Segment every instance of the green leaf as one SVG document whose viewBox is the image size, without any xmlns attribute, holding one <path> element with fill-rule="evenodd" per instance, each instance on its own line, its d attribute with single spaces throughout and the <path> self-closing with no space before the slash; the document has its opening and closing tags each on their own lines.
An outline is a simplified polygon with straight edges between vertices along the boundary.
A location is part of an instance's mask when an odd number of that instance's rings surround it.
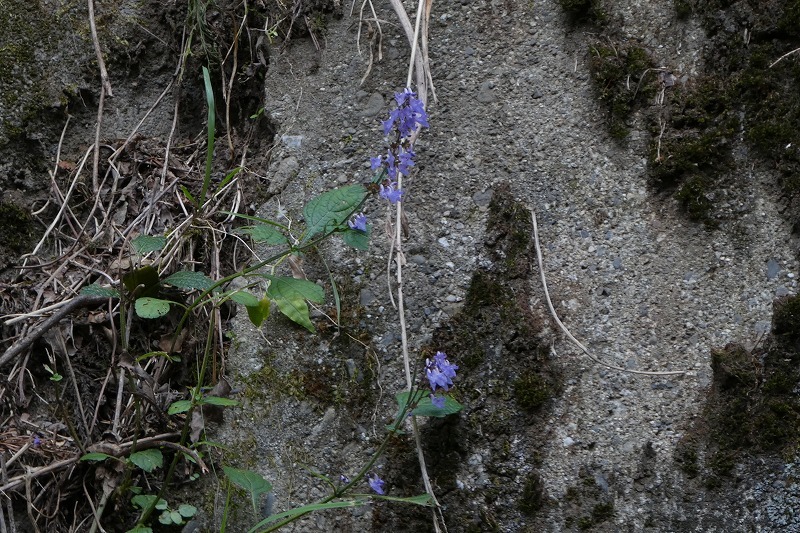
<svg viewBox="0 0 800 533">
<path fill-rule="evenodd" d="M 170 515 L 170 511 L 166 510 L 164 510 L 160 515 L 158 518 L 159 523 L 163 524 L 164 525 L 172 525 L 172 520 Z"/>
<path fill-rule="evenodd" d="M 426 493 L 420 495 L 409 497 L 397 497 L 382 495 L 369 495 L 374 499 L 390 501 L 402 503 L 406 503 L 423 506 L 430 507 L 434 506 L 431 496 Z"/>
<path fill-rule="evenodd" d="M 401 497 L 370 495 L 359 495 L 355 499 L 335 501 L 325 503 L 311 504 L 303 506 L 284 512 L 272 515 L 261 521 L 250 529 L 248 533 L 255 533 L 261 528 L 271 523 L 279 521 L 295 516 L 318 510 L 353 507 L 357 507 L 369 504 L 373 501 L 377 499 L 401 503 L 405 503 L 429 507 L 434 506 L 431 497 L 427 494 L 423 494 L 417 496 L 401 498 Z"/>
<path fill-rule="evenodd" d="M 129 460 L 135 465 L 144 471 L 149 473 L 163 465 L 163 456 L 160 450 L 155 448 L 144 450 L 130 454 Z"/>
<path fill-rule="evenodd" d="M 104 453 L 96 452 L 91 452 L 83 455 L 80 459 L 80 461 L 102 461 L 107 459 L 112 458 L 112 456 Z"/>
<path fill-rule="evenodd" d="M 246 226 L 238 228 L 233 232 L 240 234 L 245 234 L 250 235 L 255 242 L 259 243 L 264 242 L 271 245 L 289 244 L 287 238 L 277 229 L 273 226 L 265 224 L 258 224 L 260 225 Z"/>
<path fill-rule="evenodd" d="M 148 319 L 153 319 L 162 317 L 169 313 L 170 307 L 170 301 L 149 297 L 145 297 L 139 298 L 135 301 L 135 309 L 138 316 Z"/>
<path fill-rule="evenodd" d="M 275 297 L 275 301 L 280 311 L 287 317 L 294 322 L 304 327 L 312 333 L 316 331 L 310 319 L 308 306 L 304 298 L 293 295 L 283 297 Z"/>
<path fill-rule="evenodd" d="M 189 271 L 179 271 L 171 275 L 164 280 L 163 282 L 179 288 L 188 289 L 197 289 L 205 291 L 211 288 L 214 284 L 213 280 L 201 272 Z"/>
<path fill-rule="evenodd" d="M 442 418 L 449 415 L 457 413 L 463 409 L 463 406 L 449 395 L 445 395 L 445 405 L 441 408 L 436 407 L 432 402 L 428 391 L 417 390 L 411 403 L 416 405 L 412 412 L 413 416 L 425 416 Z M 406 405 L 410 394 L 408 391 L 397 393 L 396 398 L 401 409 Z"/>
<path fill-rule="evenodd" d="M 190 518 L 196 515 L 197 511 L 197 507 L 187 504 L 181 504 L 178 509 L 178 511 L 182 517 L 186 518 Z"/>
<path fill-rule="evenodd" d="M 221 397 L 213 396 L 204 396 L 199 403 L 220 406 L 235 406 L 239 405 L 239 402 L 235 400 Z"/>
<path fill-rule="evenodd" d="M 158 495 L 147 494 L 135 495 L 131 500 L 132 504 L 138 508 L 145 509 L 149 507 L 156 499 Z M 163 510 L 168 507 L 167 503 L 164 499 L 160 499 L 155 507 L 155 508 L 159 510 Z"/>
<path fill-rule="evenodd" d="M 261 495 L 272 491 L 272 485 L 259 474 L 248 470 L 244 470 L 223 466 L 223 470 L 230 481 L 241 488 L 249 492 L 251 496 L 251 500 L 254 512 L 257 512 L 258 500 Z"/>
<path fill-rule="evenodd" d="M 369 237 L 371 233 L 372 225 L 368 224 L 366 227 L 368 231 L 364 232 L 358 230 L 350 229 L 346 230 L 342 235 L 344 243 L 358 250 L 367 250 L 369 246 Z"/>
<path fill-rule="evenodd" d="M 207 120 L 207 150 L 205 166 L 204 178 L 200 196 L 200 200 L 197 206 L 199 207 L 205 204 L 207 192 L 210 184 L 211 178 L 215 139 L 215 117 L 216 113 L 214 95 L 209 72 L 207 68 L 203 65 L 202 70 L 204 81 L 205 92 L 208 109 Z"/>
<path fill-rule="evenodd" d="M 318 303 L 324 302 L 324 291 L 322 287 L 310 281 L 303 279 L 297 279 L 290 277 L 263 275 L 266 279 L 270 280 L 270 285 L 267 291 L 267 295 L 274 299 L 289 296 L 296 296 Z"/>
<path fill-rule="evenodd" d="M 116 289 L 103 287 L 97 284 L 92 284 L 82 288 L 80 292 L 81 295 L 94 296 L 106 297 L 111 298 L 119 298 L 119 293 Z"/>
<path fill-rule="evenodd" d="M 247 306 L 246 309 L 250 320 L 253 325 L 258 328 L 270 314 L 270 299 L 265 298 L 260 300 L 257 306 Z"/>
<path fill-rule="evenodd" d="M 259 305 L 259 299 L 251 293 L 243 291 L 238 291 L 231 294 L 230 297 L 234 302 L 238 303 L 247 307 L 254 307 Z"/>
<path fill-rule="evenodd" d="M 361 184 L 356 184 L 329 191 L 311 200 L 305 207 L 303 211 L 307 229 L 302 241 L 307 241 L 312 237 L 320 233 L 325 233 L 343 225 L 363 201 L 367 193 L 366 189 Z"/>
<path fill-rule="evenodd" d="M 231 294 L 231 299 L 240 304 L 246 307 L 249 319 L 256 327 L 260 327 L 264 320 L 269 316 L 270 308 L 270 300 L 266 298 L 260 300 L 249 292 L 239 291 Z"/>
<path fill-rule="evenodd" d="M 167 411 L 168 415 L 172 415 L 185 412 L 192 408 L 192 404 L 191 400 L 178 400 L 171 404 Z"/>
<path fill-rule="evenodd" d="M 130 241 L 131 243 L 138 254 L 143 255 L 152 252 L 161 250 L 166 246 L 167 240 L 164 236 L 158 236 L 140 235 Z"/>
<path fill-rule="evenodd" d="M 187 198 L 193 205 L 197 205 L 196 199 L 194 197 L 190 192 L 185 186 L 181 185 L 180 188 L 183 193 Z"/>
<path fill-rule="evenodd" d="M 275 301 L 280 311 L 291 320 L 312 332 L 316 331 L 310 320 L 308 307 L 305 300 L 309 300 L 319 303 L 324 302 L 324 290 L 319 286 L 307 280 L 265 275 L 263 276 L 271 281 L 266 294 Z"/>
<path fill-rule="evenodd" d="M 149 527 L 138 525 L 131 529 L 126 532 L 127 533 L 153 533 L 152 529 Z"/>
<path fill-rule="evenodd" d="M 242 171 L 242 167 L 236 167 L 230 171 L 217 187 L 216 191 L 219 192 L 240 172 Z"/>
<path fill-rule="evenodd" d="M 123 284 L 129 292 L 132 292 L 140 286 L 144 286 L 144 290 L 139 294 L 148 295 L 149 292 L 156 287 L 159 282 L 159 278 L 158 271 L 150 264 L 127 273 L 122 278 Z"/>
<path fill-rule="evenodd" d="M 173 524 L 180 525 L 183 523 L 183 518 L 179 512 L 174 510 L 170 512 L 170 517 L 172 521 Z"/>
</svg>

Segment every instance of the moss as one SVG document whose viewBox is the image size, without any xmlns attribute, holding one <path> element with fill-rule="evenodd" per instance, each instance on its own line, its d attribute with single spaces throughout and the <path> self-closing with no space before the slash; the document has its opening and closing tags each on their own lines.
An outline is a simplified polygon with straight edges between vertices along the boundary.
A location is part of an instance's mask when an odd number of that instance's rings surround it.
<svg viewBox="0 0 800 533">
<path fill-rule="evenodd" d="M 628 123 L 633 112 L 654 97 L 657 89 L 655 66 L 648 52 L 642 48 L 631 44 L 619 42 L 614 43 L 599 42 L 590 47 L 590 75 L 599 99 L 608 106 L 610 134 L 615 138 L 624 139 L 629 133 Z"/>
<path fill-rule="evenodd" d="M 586 22 L 601 25 L 606 23 L 608 19 L 608 15 L 603 0 L 558 0 L 558 3 L 573 23 Z"/>
<path fill-rule="evenodd" d="M 680 202 L 689 215 L 690 219 L 701 222 L 705 222 L 713 226 L 715 222 L 712 217 L 713 209 L 713 203 L 709 195 L 711 180 L 703 175 L 694 175 L 681 185 L 675 196 Z"/>
<path fill-rule="evenodd" d="M 513 385 L 514 391 L 514 396 L 519 406 L 526 411 L 533 412 L 539 408 L 554 395 L 554 391 L 550 384 L 539 374 L 535 372 L 528 372 L 516 380 Z"/>
<path fill-rule="evenodd" d="M 655 147 L 660 140 L 660 154 L 651 151 L 651 174 L 656 186 L 679 189 L 690 217 L 708 221 L 715 210 L 711 197 L 715 189 L 741 187 L 727 172 L 736 168 L 731 156 L 731 148 L 743 131 L 745 141 L 753 148 L 753 152 L 777 170 L 779 182 L 790 198 L 789 216 L 800 230 L 800 201 L 793 196 L 800 188 L 800 131 L 791 126 L 800 121 L 800 97 L 796 90 L 800 75 L 800 63 L 794 58 L 786 58 L 776 64 L 772 64 L 787 51 L 795 48 L 800 26 L 800 3 L 796 0 L 780 0 L 764 3 L 755 11 L 748 2 L 675 0 L 675 9 L 679 17 L 696 16 L 706 29 L 709 39 L 703 59 L 707 72 L 684 86 L 677 85 L 666 91 L 665 108 L 651 128 Z M 729 31 L 726 24 L 734 20 L 747 20 L 748 42 L 737 32 Z M 695 175 L 698 171 L 706 178 L 705 193 L 696 195 L 698 184 Z"/>
<path fill-rule="evenodd" d="M 688 17 L 692 12 L 692 8 L 690 0 L 674 0 L 674 7 L 676 14 L 679 19 L 684 19 Z"/>
<path fill-rule="evenodd" d="M 525 514 L 529 516 L 533 516 L 537 514 L 542 507 L 545 501 L 544 485 L 538 472 L 533 472 L 527 476 L 519 505 L 520 510 Z"/>
<path fill-rule="evenodd" d="M 800 317 L 800 297 L 791 297 L 775 303 L 773 322 L 773 334 L 758 350 L 750 351 L 735 343 L 712 351 L 713 380 L 703 417 L 687 435 L 676 450 L 675 457 L 690 478 L 704 472 L 703 483 L 708 488 L 720 487 L 745 457 L 754 455 L 793 456 L 800 442 L 800 399 L 795 392 L 800 381 L 800 345 L 797 334 Z M 705 462 L 701 464 L 699 450 L 705 448 Z"/>
<path fill-rule="evenodd" d="M 14 204 L 6 202 L 0 202 L 0 228 L 5 228 L 0 233 L 0 247 L 10 249 L 16 252 L 21 252 L 29 247 L 33 238 L 34 232 L 33 222 L 30 214 Z"/>
</svg>

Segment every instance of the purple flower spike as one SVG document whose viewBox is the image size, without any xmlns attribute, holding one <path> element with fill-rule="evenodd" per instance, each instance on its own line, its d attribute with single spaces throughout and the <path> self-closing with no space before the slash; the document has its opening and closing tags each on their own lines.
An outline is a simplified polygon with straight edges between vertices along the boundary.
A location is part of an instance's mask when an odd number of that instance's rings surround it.
<svg viewBox="0 0 800 533">
<path fill-rule="evenodd" d="M 386 482 L 380 478 L 375 474 L 370 474 L 368 477 L 368 483 L 373 491 L 380 495 L 384 495 L 385 491 L 384 487 Z"/>
<path fill-rule="evenodd" d="M 381 184 L 380 189 L 380 196 L 385 199 L 390 201 L 392 204 L 396 204 L 397 202 L 401 201 L 401 198 L 404 193 L 403 191 L 396 188 L 397 184 L 395 182 L 391 182 L 387 187 Z"/>
<path fill-rule="evenodd" d="M 447 355 L 443 352 L 438 351 L 432 360 L 426 359 L 426 375 L 430 384 L 431 390 L 435 392 L 437 388 L 441 388 L 447 391 L 453 384 L 452 379 L 456 377 L 456 371 L 459 367 L 453 364 L 447 359 Z"/>
<path fill-rule="evenodd" d="M 367 227 L 366 225 L 367 221 L 367 217 L 363 213 L 359 213 L 354 215 L 350 221 L 348 221 L 348 225 L 351 229 L 356 230 L 363 232 L 367 232 Z"/>
</svg>

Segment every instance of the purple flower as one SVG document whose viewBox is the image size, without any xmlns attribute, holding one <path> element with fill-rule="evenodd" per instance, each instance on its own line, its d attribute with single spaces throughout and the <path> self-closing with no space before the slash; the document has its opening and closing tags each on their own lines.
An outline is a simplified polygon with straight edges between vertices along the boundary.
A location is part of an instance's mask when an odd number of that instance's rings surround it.
<svg viewBox="0 0 800 533">
<path fill-rule="evenodd" d="M 443 409 L 445 405 L 446 399 L 446 397 L 432 394 L 430 396 L 432 404 L 436 407 L 440 409 Z"/>
<path fill-rule="evenodd" d="M 390 182 L 388 186 L 380 185 L 380 196 L 385 199 L 390 201 L 393 204 L 395 204 L 402 199 L 401 198 L 404 193 L 402 190 L 398 189 L 396 182 Z"/>
<path fill-rule="evenodd" d="M 384 495 L 385 493 L 384 487 L 385 481 L 380 478 L 375 474 L 370 474 L 368 477 L 368 483 L 373 491 L 380 495 Z"/>
<path fill-rule="evenodd" d="M 370 159 L 371 167 L 372 170 L 376 170 L 382 166 L 383 165 L 383 161 L 381 156 L 375 156 Z"/>
<path fill-rule="evenodd" d="M 383 130 L 385 135 L 389 135 L 392 129 L 396 128 L 400 134 L 400 138 L 407 138 L 412 134 L 418 125 L 424 127 L 429 127 L 427 114 L 423 103 L 417 99 L 416 94 L 410 88 L 406 88 L 402 93 L 395 93 L 394 97 L 398 107 L 390 112 L 389 118 L 382 122 Z"/>
<path fill-rule="evenodd" d="M 32 444 L 34 448 L 39 447 L 41 444 L 41 439 L 38 434 L 34 433 L 33 436 L 33 440 Z"/>
<path fill-rule="evenodd" d="M 367 227 L 366 225 L 367 221 L 367 217 L 363 213 L 359 213 L 350 218 L 352 219 L 348 221 L 348 225 L 351 229 L 363 232 L 367 232 Z"/>
<path fill-rule="evenodd" d="M 350 483 L 350 479 L 345 475 L 344 474 L 340 475 L 340 482 L 344 484 L 346 484 Z"/>
<path fill-rule="evenodd" d="M 413 151 L 402 151 L 398 156 L 397 170 L 405 176 L 408 176 L 411 167 L 415 166 L 413 159 L 415 155 Z"/>
<path fill-rule="evenodd" d="M 426 359 L 426 375 L 430 384 L 431 390 L 435 392 L 437 387 L 448 391 L 453 384 L 452 379 L 456 377 L 456 371 L 459 367 L 453 364 L 447 359 L 447 355 L 443 352 L 438 351 L 433 359 Z"/>
</svg>

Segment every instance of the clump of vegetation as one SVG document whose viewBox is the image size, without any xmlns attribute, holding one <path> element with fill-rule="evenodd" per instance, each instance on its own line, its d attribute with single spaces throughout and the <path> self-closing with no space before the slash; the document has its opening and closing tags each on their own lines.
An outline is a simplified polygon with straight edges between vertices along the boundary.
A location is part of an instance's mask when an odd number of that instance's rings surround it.
<svg viewBox="0 0 800 533">
<path fill-rule="evenodd" d="M 557 0 L 562 8 L 574 22 L 586 21 L 601 24 L 607 21 L 607 14 L 603 0 Z"/>
<path fill-rule="evenodd" d="M 598 474 L 593 473 L 583 466 L 579 472 L 580 484 L 568 487 L 565 497 L 567 504 L 567 516 L 565 521 L 567 526 L 575 526 L 582 531 L 589 530 L 613 517 L 614 513 L 614 503 L 606 485 L 598 482 Z"/>
<path fill-rule="evenodd" d="M 519 505 L 520 510 L 527 515 L 532 516 L 536 514 L 545 503 L 545 490 L 541 477 L 538 472 L 534 471 L 526 479 L 521 499 Z"/>
<path fill-rule="evenodd" d="M 651 176 L 655 185 L 662 189 L 674 191 L 691 218 L 713 226 L 724 215 L 714 205 L 715 191 L 736 186 L 732 148 L 741 136 L 749 143 L 753 150 L 779 172 L 779 180 L 789 199 L 795 221 L 800 220 L 800 204 L 793 193 L 800 188 L 800 133 L 792 125 L 800 121 L 800 100 L 795 89 L 800 75 L 800 64 L 795 56 L 788 56 L 777 62 L 787 52 L 797 48 L 798 26 L 791 23 L 800 11 L 797 2 L 790 0 L 766 3 L 757 12 L 740 3 L 675 0 L 675 9 L 679 17 L 697 16 L 705 27 L 710 40 L 704 60 L 707 72 L 702 76 L 677 85 L 665 93 L 664 110 L 652 124 Z M 749 20 L 744 37 L 740 30 L 732 31 L 726 21 L 738 20 L 745 16 Z"/>
<path fill-rule="evenodd" d="M 800 351 L 796 343 L 800 335 L 800 297 L 794 296 L 775 303 L 772 336 L 761 347 L 750 351 L 738 344 L 730 344 L 724 348 L 712 351 L 713 380 L 703 418 L 686 436 L 676 452 L 676 459 L 690 478 L 704 472 L 703 483 L 709 487 L 719 487 L 724 479 L 731 475 L 737 463 L 752 455 L 767 455 L 792 456 L 800 443 L 800 400 L 795 392 L 800 384 Z M 702 449 L 705 460 L 700 459 Z"/>
<path fill-rule="evenodd" d="M 529 371 L 524 374 L 514 382 L 514 396 L 519 406 L 527 412 L 535 412 L 551 398 L 555 395 L 554 386 L 544 377 L 540 374 L 534 371 Z"/>
<path fill-rule="evenodd" d="M 590 47 L 590 73 L 599 97 L 607 105 L 609 112 L 609 124 L 611 135 L 617 139 L 624 139 L 630 132 L 628 124 L 632 113 L 646 103 L 654 98 L 657 90 L 657 73 L 654 69 L 655 65 L 648 52 L 639 46 L 624 43 L 598 42 Z"/>
</svg>

